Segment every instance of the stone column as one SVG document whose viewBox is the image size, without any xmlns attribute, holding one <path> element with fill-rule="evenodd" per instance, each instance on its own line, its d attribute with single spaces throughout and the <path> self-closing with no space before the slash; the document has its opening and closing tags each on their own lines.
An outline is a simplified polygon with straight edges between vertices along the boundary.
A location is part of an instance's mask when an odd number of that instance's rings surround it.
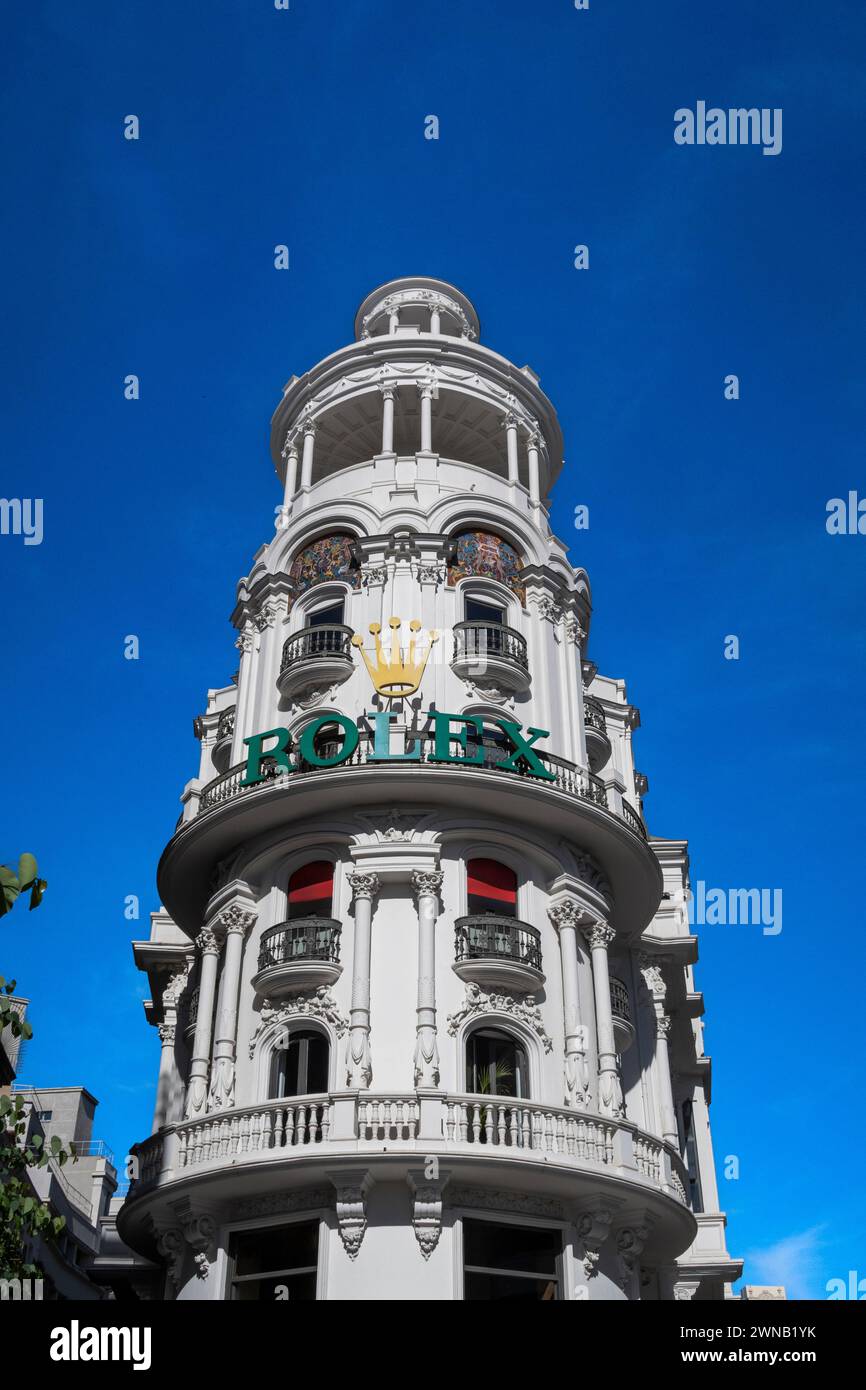
<svg viewBox="0 0 866 1390">
<path fill-rule="evenodd" d="M 506 441 L 508 480 L 510 484 L 516 484 L 519 480 L 518 441 L 518 420 L 513 411 L 508 411 L 502 422 L 506 430 Z"/>
<path fill-rule="evenodd" d="M 393 386 L 382 386 L 383 406 L 382 437 L 381 451 L 384 454 L 394 453 L 394 432 L 395 398 L 396 392 Z"/>
<path fill-rule="evenodd" d="M 564 899 L 552 904 L 547 911 L 559 936 L 564 1010 L 565 1054 L 565 1104 L 575 1109 L 586 1110 L 590 1099 L 590 1078 L 586 1052 L 586 1029 L 580 1022 L 577 934 L 581 929 L 586 913 L 574 899 Z"/>
<path fill-rule="evenodd" d="M 234 1100 L 238 1002 L 244 939 L 257 918 L 255 911 L 239 903 L 233 903 L 218 915 L 216 923 L 225 936 L 225 946 L 214 1042 L 214 1051 L 210 1088 L 209 1109 L 214 1110 L 232 1108 Z"/>
<path fill-rule="evenodd" d="M 417 870 L 412 874 L 412 884 L 417 895 L 418 929 L 417 1027 L 414 1066 L 414 1083 L 417 1088 L 436 1088 L 439 1083 L 439 1060 L 436 1023 L 435 968 L 435 931 L 443 874 L 439 871 Z"/>
<path fill-rule="evenodd" d="M 353 973 L 349 1031 L 346 1054 L 347 1088 L 368 1089 L 372 1078 L 372 1068 L 370 1044 L 370 1001 L 371 933 L 373 901 L 379 890 L 378 874 L 357 871 L 348 874 L 348 881 L 353 893 L 355 921 Z"/>
<path fill-rule="evenodd" d="M 199 999 L 184 1117 L 189 1120 L 203 1116 L 206 1111 L 213 1011 L 217 973 L 217 966 L 221 943 L 213 930 L 208 927 L 201 931 L 195 943 L 201 957 L 199 984 Z"/>
<path fill-rule="evenodd" d="M 431 310 L 430 329 L 431 334 L 439 335 L 441 331 L 440 313 L 440 309 L 438 305 L 434 305 Z"/>
<path fill-rule="evenodd" d="M 608 958 L 608 948 L 615 936 L 613 927 L 599 920 L 584 928 L 584 935 L 590 948 L 592 963 L 599 1066 L 599 1108 L 602 1114 L 615 1118 L 623 1117 L 624 1112 L 623 1096 L 617 1066 L 612 1020 Z"/>
<path fill-rule="evenodd" d="M 152 1132 L 156 1132 L 165 1125 L 173 1122 L 177 1115 L 173 1113 L 176 1097 L 181 1089 L 175 1051 L 178 1002 L 188 980 L 188 966 L 173 974 L 162 992 L 163 1021 L 158 1028 L 161 1045 L 160 1061 Z"/>
<path fill-rule="evenodd" d="M 419 387 L 421 398 L 421 429 L 420 452 L 425 453 L 432 453 L 432 401 L 434 389 L 433 383 L 427 382 Z"/>
<path fill-rule="evenodd" d="M 303 426 L 304 439 L 301 472 L 301 490 L 307 489 L 311 486 L 314 452 L 315 438 L 317 427 L 315 420 L 307 419 Z"/>
<path fill-rule="evenodd" d="M 399 308 L 393 305 L 389 310 L 389 334 L 393 335 L 396 333 L 399 327 Z"/>
<path fill-rule="evenodd" d="M 297 444 L 293 438 L 290 442 L 287 438 L 283 454 L 286 459 L 286 473 L 284 489 L 284 506 L 289 507 L 294 497 L 297 487 L 298 461 L 298 451 Z"/>
<path fill-rule="evenodd" d="M 528 459 L 529 489 L 531 502 L 536 505 L 540 503 L 540 468 L 539 461 L 541 438 L 538 429 L 533 429 L 529 434 L 527 443 Z"/>
<path fill-rule="evenodd" d="M 646 985 L 651 995 L 655 1019 L 656 1045 L 655 1050 L 656 1074 L 658 1087 L 659 1117 L 662 1137 L 678 1150 L 679 1143 L 673 1095 L 668 1039 L 672 1019 L 665 1011 L 666 987 L 659 959 L 642 953 L 639 959 L 639 966 Z"/>
</svg>

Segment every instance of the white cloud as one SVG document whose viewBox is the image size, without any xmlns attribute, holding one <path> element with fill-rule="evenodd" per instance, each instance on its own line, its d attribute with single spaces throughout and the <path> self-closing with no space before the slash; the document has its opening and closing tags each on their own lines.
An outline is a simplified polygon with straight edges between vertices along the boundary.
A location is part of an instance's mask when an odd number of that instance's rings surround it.
<svg viewBox="0 0 866 1390">
<path fill-rule="evenodd" d="M 820 1269 L 820 1254 L 824 1225 L 819 1225 L 785 1238 L 770 1246 L 749 1252 L 745 1258 L 744 1282 L 750 1284 L 784 1285 L 789 1299 L 824 1298 L 826 1294 L 821 1284 Z"/>
</svg>

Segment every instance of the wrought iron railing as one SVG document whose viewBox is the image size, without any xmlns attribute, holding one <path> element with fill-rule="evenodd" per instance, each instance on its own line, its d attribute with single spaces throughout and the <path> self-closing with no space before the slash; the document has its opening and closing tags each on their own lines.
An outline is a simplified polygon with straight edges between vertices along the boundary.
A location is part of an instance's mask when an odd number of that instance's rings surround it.
<svg viewBox="0 0 866 1390">
<path fill-rule="evenodd" d="M 236 706 L 232 706 L 221 713 L 218 721 L 217 732 L 217 742 L 229 737 L 233 734 L 235 726 Z"/>
<path fill-rule="evenodd" d="M 283 645 L 280 672 L 284 672 L 287 668 L 298 661 L 335 656 L 351 659 L 351 639 L 354 631 L 349 627 L 339 624 L 322 624 L 306 628 L 290 636 Z"/>
<path fill-rule="evenodd" d="M 584 695 L 584 717 L 585 725 L 594 729 L 606 736 L 607 732 L 604 711 L 600 703 L 593 697 Z"/>
<path fill-rule="evenodd" d="M 628 990 L 624 982 L 615 977 L 610 977 L 610 995 L 611 1009 L 613 1016 L 631 1025 L 631 1015 Z"/>
<path fill-rule="evenodd" d="M 270 967 L 308 961 L 338 962 L 341 924 L 338 920 L 315 917 L 295 919 L 282 923 L 268 930 L 262 937 L 257 965 L 260 971 Z"/>
<path fill-rule="evenodd" d="M 489 657 L 509 660 L 528 673 L 527 645 L 525 638 L 515 629 L 501 624 L 472 621 L 465 621 L 455 625 L 454 632 L 455 644 L 454 659 L 470 659 L 480 663 Z"/>
<path fill-rule="evenodd" d="M 522 964 L 541 972 L 541 937 L 537 929 L 517 919 L 494 913 L 478 913 L 457 918 L 455 922 L 455 958 L 457 963 L 474 959 L 503 959 Z"/>
</svg>

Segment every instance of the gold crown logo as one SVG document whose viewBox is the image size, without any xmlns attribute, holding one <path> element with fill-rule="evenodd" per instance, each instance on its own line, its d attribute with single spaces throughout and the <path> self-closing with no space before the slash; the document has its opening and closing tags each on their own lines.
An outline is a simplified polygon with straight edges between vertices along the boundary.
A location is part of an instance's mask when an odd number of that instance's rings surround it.
<svg viewBox="0 0 866 1390">
<path fill-rule="evenodd" d="M 421 622 L 416 619 L 409 622 L 410 636 L 405 657 L 402 650 L 400 631 L 402 620 L 398 617 L 390 617 L 389 624 L 392 633 L 390 655 L 385 654 L 380 637 L 381 625 L 377 623 L 370 624 L 369 631 L 374 638 L 375 650 L 373 659 L 364 648 L 362 635 L 354 634 L 351 644 L 359 649 L 376 691 L 389 699 L 410 695 L 418 690 L 433 645 L 438 639 L 439 634 L 435 631 L 430 633 L 427 646 L 422 655 L 416 651 L 416 635 L 421 629 Z"/>
</svg>

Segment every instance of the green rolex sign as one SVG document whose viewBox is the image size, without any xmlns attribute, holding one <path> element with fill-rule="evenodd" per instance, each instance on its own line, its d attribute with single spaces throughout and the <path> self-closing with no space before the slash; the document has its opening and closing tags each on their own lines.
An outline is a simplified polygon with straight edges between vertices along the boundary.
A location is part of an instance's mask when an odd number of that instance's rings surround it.
<svg viewBox="0 0 866 1390">
<path fill-rule="evenodd" d="M 537 740 L 549 736 L 546 731 L 524 726 L 513 720 L 475 715 L 460 715 L 431 710 L 425 715 L 432 725 L 432 750 L 425 761 L 457 765 L 485 765 L 484 726 L 494 725 L 502 739 L 503 756 L 494 764 L 504 770 L 527 773 L 542 780 L 555 781 L 555 774 L 548 770 L 534 746 Z M 284 773 L 296 772 L 301 766 L 328 768 L 349 762 L 359 747 L 360 731 L 355 721 L 339 713 L 318 716 L 302 730 L 295 743 L 285 727 L 274 728 L 244 739 L 248 754 L 242 787 L 265 781 L 272 774 L 263 769 L 268 765 L 282 769 Z M 375 763 L 422 762 L 422 742 L 427 735 L 409 735 L 404 751 L 394 752 L 391 748 L 391 726 L 396 715 L 388 710 L 369 713 L 366 718 L 372 729 L 372 743 L 365 761 Z M 327 746 L 323 749 L 321 736 L 327 730 Z"/>
</svg>

